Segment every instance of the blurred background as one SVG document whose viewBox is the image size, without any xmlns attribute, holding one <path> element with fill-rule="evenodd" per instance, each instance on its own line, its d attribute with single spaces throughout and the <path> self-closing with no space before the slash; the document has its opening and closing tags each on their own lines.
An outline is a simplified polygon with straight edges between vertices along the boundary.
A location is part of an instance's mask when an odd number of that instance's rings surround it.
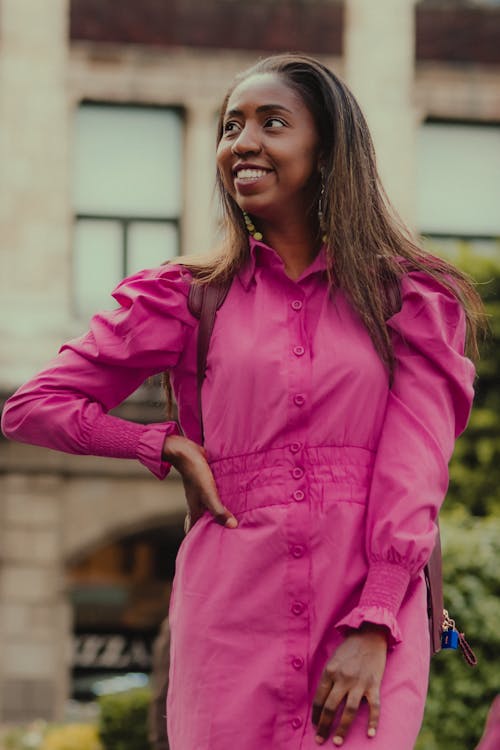
<svg viewBox="0 0 500 750">
<path fill-rule="evenodd" d="M 55 354 L 62 342 L 84 332 L 93 311 L 114 306 L 108 293 L 123 276 L 181 254 L 209 250 L 216 240 L 216 208 L 213 204 L 215 128 L 219 104 L 233 75 L 267 53 L 295 50 L 318 56 L 350 84 L 366 115 L 375 140 L 380 170 L 389 195 L 406 223 L 422 236 L 429 249 L 456 262 L 476 279 L 489 311 L 492 336 L 482 350 L 475 409 L 468 431 L 458 442 L 451 469 L 451 487 L 442 513 L 446 604 L 476 649 L 480 663 L 472 673 L 457 653 L 442 653 L 433 660 L 429 701 L 418 750 L 472 750 L 480 736 L 488 706 L 500 688 L 500 569 L 500 392 L 500 0 L 484 0 L 180 0 L 0 0 L 0 402 Z M 100 695 L 148 684 L 152 642 L 167 611 L 176 550 L 183 535 L 183 486 L 174 471 L 162 484 L 133 462 L 71 456 L 0 440 L 0 723 L 7 725 L 81 717 Z M 158 383 L 146 384 L 115 412 L 122 417 L 144 422 L 164 419 Z M 40 735 L 31 725 L 33 748 Z"/>
</svg>

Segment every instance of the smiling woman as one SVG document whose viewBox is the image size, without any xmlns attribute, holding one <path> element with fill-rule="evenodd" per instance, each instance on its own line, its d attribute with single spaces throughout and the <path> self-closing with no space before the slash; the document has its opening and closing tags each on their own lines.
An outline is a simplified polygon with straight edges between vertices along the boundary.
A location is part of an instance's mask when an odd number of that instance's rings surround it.
<svg viewBox="0 0 500 750">
<path fill-rule="evenodd" d="M 217 179 L 224 215 L 225 238 L 216 256 L 183 258 L 126 278 L 113 292 L 119 308 L 95 315 L 88 334 L 64 345 L 56 358 L 7 402 L 2 425 L 7 437 L 71 452 L 138 459 L 162 480 L 173 464 L 183 479 L 191 524 L 178 552 L 169 615 L 171 638 L 167 719 L 170 750 L 311 750 L 329 739 L 352 750 L 412 750 L 419 730 L 427 691 L 429 642 L 423 569 L 433 550 L 437 517 L 448 483 L 447 465 L 457 436 L 466 428 L 472 402 L 477 328 L 483 317 L 480 301 L 470 281 L 451 265 L 424 252 L 389 209 L 377 173 L 372 143 L 364 117 L 347 86 L 318 61 L 297 54 L 267 58 L 239 76 L 223 101 L 217 139 Z M 140 426 L 107 414 L 149 376 L 167 370 L 167 394 L 176 396 L 180 421 Z M 213 328 L 201 394 L 205 440 L 199 424 L 196 339 L 201 326 L 191 304 L 196 287 L 222 283 L 228 291 Z"/>
<path fill-rule="evenodd" d="M 318 133 L 311 113 L 300 96 L 277 74 L 263 73 L 252 76 L 236 87 L 228 101 L 223 123 L 223 133 L 218 145 L 217 162 L 224 188 L 242 209 L 258 219 L 261 231 L 274 248 L 273 239 L 277 234 L 283 236 L 283 229 L 288 237 L 295 233 L 295 241 L 299 246 L 305 238 L 309 246 L 311 235 L 316 229 L 316 218 L 311 210 L 311 195 L 319 189 L 320 163 L 320 146 Z M 310 226 L 305 225 L 303 219 L 310 216 Z"/>
</svg>

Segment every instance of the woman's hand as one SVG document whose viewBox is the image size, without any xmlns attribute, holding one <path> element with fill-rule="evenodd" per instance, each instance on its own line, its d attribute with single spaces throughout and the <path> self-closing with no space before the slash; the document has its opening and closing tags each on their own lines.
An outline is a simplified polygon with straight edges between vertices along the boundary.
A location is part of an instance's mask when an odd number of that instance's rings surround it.
<svg viewBox="0 0 500 750">
<path fill-rule="evenodd" d="M 219 498 L 213 474 L 207 461 L 205 448 L 183 436 L 175 435 L 169 435 L 165 440 L 162 454 L 164 459 L 173 465 L 180 473 L 183 481 L 188 508 L 188 512 L 185 523 L 186 534 L 206 510 L 210 511 L 218 523 L 229 528 L 235 528 L 238 524 L 237 520 L 228 509 L 223 506 Z"/>
<path fill-rule="evenodd" d="M 365 622 L 358 630 L 353 630 L 336 650 L 324 669 L 313 703 L 312 721 L 317 727 L 316 741 L 321 744 L 326 740 L 331 730 L 336 711 L 345 699 L 345 704 L 340 720 L 334 734 L 333 743 L 338 746 L 342 745 L 357 712 L 362 699 L 366 698 L 369 705 L 369 718 L 367 731 L 368 737 L 374 737 L 378 726 L 380 711 L 380 686 L 385 668 L 387 651 L 387 632 L 385 628 Z"/>
</svg>

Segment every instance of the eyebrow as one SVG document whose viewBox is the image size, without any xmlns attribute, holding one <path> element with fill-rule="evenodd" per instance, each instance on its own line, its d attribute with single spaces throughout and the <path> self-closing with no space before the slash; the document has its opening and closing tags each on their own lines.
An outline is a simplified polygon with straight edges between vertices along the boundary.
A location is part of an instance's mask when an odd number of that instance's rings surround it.
<svg viewBox="0 0 500 750">
<path fill-rule="evenodd" d="M 257 113 L 262 113 L 279 110 L 286 112 L 290 114 L 293 114 L 291 110 L 280 104 L 266 104 L 259 106 L 256 110 Z M 232 109 L 227 111 L 225 116 L 238 116 L 243 114 L 242 110 L 236 109 Z"/>
</svg>

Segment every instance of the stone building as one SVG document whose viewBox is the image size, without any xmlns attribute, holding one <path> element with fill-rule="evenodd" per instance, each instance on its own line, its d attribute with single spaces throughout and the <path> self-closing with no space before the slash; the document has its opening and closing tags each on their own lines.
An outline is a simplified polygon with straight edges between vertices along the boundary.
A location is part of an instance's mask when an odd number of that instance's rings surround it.
<svg viewBox="0 0 500 750">
<path fill-rule="evenodd" d="M 236 0 L 123 0 L 118 4 L 108 0 L 0 0 L 0 395 L 3 399 L 52 357 L 62 342 L 85 331 L 90 312 L 110 305 L 109 291 L 123 275 L 181 253 L 210 249 L 214 241 L 216 211 L 212 204 L 215 121 L 220 98 L 233 75 L 264 53 L 293 49 L 314 53 L 348 80 L 366 112 L 376 143 L 380 167 L 389 195 L 406 221 L 444 248 L 499 254 L 500 66 L 500 6 L 493 1 L 406 0 L 256 0 L 251 4 Z M 182 536 L 183 486 L 174 471 L 162 484 L 133 462 L 66 455 L 0 440 L 0 720 L 12 721 L 36 716 L 61 717 L 68 695 L 92 693 L 96 679 L 126 671 L 147 672 L 150 638 L 165 613 L 176 548 Z M 117 412 L 138 422 L 163 419 L 156 386 L 136 392 Z"/>
</svg>

